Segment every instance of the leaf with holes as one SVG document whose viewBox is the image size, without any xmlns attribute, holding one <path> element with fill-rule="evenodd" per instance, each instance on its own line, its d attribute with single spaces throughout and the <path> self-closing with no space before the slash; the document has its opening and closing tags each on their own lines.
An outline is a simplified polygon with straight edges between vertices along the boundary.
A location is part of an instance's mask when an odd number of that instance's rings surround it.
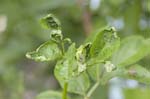
<svg viewBox="0 0 150 99">
<path fill-rule="evenodd" d="M 111 57 L 114 52 L 119 48 L 120 44 L 120 39 L 117 35 L 115 29 L 112 27 L 108 27 L 110 28 L 106 28 L 102 30 L 96 35 L 94 41 L 93 39 L 92 45 L 90 51 L 90 56 L 92 57 L 91 60 L 89 63 L 90 65 L 90 62 L 93 63 L 95 63 L 103 61 Z"/>
<path fill-rule="evenodd" d="M 47 16 L 43 17 L 40 21 L 41 25 L 44 27 L 48 29 L 55 30 L 60 30 L 61 28 L 61 24 L 57 18 L 52 14 L 48 14 Z"/>
</svg>

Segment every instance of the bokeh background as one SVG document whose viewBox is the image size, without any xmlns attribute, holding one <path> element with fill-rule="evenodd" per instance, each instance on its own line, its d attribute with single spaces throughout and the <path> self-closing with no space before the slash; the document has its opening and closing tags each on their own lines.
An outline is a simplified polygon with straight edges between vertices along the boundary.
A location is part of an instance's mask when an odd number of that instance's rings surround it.
<svg viewBox="0 0 150 99">
<path fill-rule="evenodd" d="M 73 41 L 77 42 L 77 45 L 81 44 L 90 34 L 107 25 L 114 26 L 117 30 L 120 37 L 123 38 L 133 35 L 140 35 L 146 38 L 150 38 L 150 0 L 0 0 L 0 99 L 34 99 L 37 94 L 43 91 L 51 89 L 56 90 L 61 90 L 58 83 L 53 75 L 53 70 L 55 62 L 44 63 L 36 62 L 26 59 L 25 54 L 28 51 L 30 51 L 36 48 L 41 44 L 49 39 L 49 31 L 45 30 L 41 27 L 39 23 L 39 19 L 49 13 L 52 13 L 59 18 L 62 24 L 63 33 L 66 37 L 70 37 Z M 109 84 L 105 86 L 101 86 L 97 89 L 91 99 L 150 99 L 150 87 L 144 85 L 137 82 L 133 80 L 125 80 L 116 78 L 112 80 Z M 141 64 L 150 66 L 150 55 L 140 61 Z"/>
</svg>

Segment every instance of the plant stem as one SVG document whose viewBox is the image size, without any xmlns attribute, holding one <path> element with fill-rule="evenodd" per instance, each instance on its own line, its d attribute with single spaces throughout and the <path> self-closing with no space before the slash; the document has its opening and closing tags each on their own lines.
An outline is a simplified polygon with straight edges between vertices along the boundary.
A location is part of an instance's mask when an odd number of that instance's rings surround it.
<svg viewBox="0 0 150 99">
<path fill-rule="evenodd" d="M 100 83 L 100 81 L 97 81 L 94 85 L 89 91 L 87 94 L 86 98 L 87 96 L 87 98 L 84 99 L 89 99 L 89 98 L 93 93 L 99 85 Z"/>
<path fill-rule="evenodd" d="M 65 50 L 63 40 L 61 44 L 62 49 L 62 53 L 64 56 Z"/>
<path fill-rule="evenodd" d="M 96 90 L 100 83 L 100 78 L 102 77 L 105 70 L 106 69 L 102 69 L 102 72 L 100 76 L 99 75 L 99 69 L 98 71 L 99 68 L 97 66 L 97 81 L 89 91 L 87 94 L 87 95 L 84 96 L 84 99 L 89 99 L 95 90 Z"/>
<path fill-rule="evenodd" d="M 64 84 L 63 94 L 62 99 L 67 99 L 67 95 L 68 83 L 66 81 Z"/>
<path fill-rule="evenodd" d="M 62 95 L 62 99 L 67 99 L 67 95 L 68 83 L 66 82 L 65 81 L 64 86 Z M 62 51 L 63 56 L 65 54 L 65 50 L 63 40 L 61 43 Z"/>
</svg>

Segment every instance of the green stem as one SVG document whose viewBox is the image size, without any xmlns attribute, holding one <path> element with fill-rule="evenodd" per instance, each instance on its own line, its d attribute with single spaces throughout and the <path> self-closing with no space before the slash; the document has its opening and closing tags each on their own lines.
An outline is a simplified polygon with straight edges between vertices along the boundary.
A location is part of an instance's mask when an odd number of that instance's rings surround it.
<svg viewBox="0 0 150 99">
<path fill-rule="evenodd" d="M 62 53 L 64 56 L 65 50 L 63 40 L 61 44 L 62 49 Z"/>
<path fill-rule="evenodd" d="M 68 83 L 66 82 L 65 81 L 64 86 L 62 95 L 62 99 L 67 99 L 67 95 Z M 63 56 L 65 54 L 65 50 L 63 40 L 61 43 L 62 51 Z"/>
<path fill-rule="evenodd" d="M 66 83 L 68 82 L 64 83 L 64 86 L 62 99 L 67 99 L 67 95 L 68 83 Z"/>
<path fill-rule="evenodd" d="M 93 62 L 95 63 L 89 64 L 92 63 L 90 62 L 95 60 L 90 60 L 87 64 L 89 67 L 92 66 L 93 66 L 97 64 L 104 63 L 106 61 L 103 60 Z"/>
<path fill-rule="evenodd" d="M 87 94 L 86 98 L 84 99 L 89 99 L 89 98 L 97 88 L 99 86 L 100 82 L 101 81 L 97 81 L 94 85 L 89 91 Z"/>
<path fill-rule="evenodd" d="M 87 95 L 84 96 L 84 99 L 90 99 L 91 96 L 95 90 L 96 90 L 100 83 L 100 77 L 101 79 L 104 73 L 105 69 L 102 69 L 102 71 L 99 77 L 99 69 L 98 71 L 99 68 L 97 66 L 97 81 L 89 91 L 87 94 Z"/>
</svg>

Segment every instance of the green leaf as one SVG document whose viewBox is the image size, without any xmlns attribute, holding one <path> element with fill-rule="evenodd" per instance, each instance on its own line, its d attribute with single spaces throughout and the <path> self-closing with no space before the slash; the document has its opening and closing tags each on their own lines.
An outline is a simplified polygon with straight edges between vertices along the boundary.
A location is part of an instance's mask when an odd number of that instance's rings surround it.
<svg viewBox="0 0 150 99">
<path fill-rule="evenodd" d="M 61 97 L 61 93 L 60 92 L 50 91 L 45 91 L 47 92 L 43 92 L 39 94 L 36 98 L 37 99 L 63 99 Z"/>
<path fill-rule="evenodd" d="M 113 63 L 117 66 L 125 66 L 130 65 L 138 61 L 150 53 L 150 47 L 149 40 L 144 40 L 144 38 L 140 36 L 134 36 L 126 38 L 121 42 L 121 45 L 118 51 L 113 55 L 112 62 Z"/>
<path fill-rule="evenodd" d="M 126 69 L 124 73 L 125 73 L 124 77 L 129 79 L 133 79 L 143 83 L 150 84 L 150 71 L 149 71 L 143 67 L 139 65 L 134 65 L 130 66 L 130 67 Z"/>
<path fill-rule="evenodd" d="M 63 37 L 62 33 L 56 32 L 52 32 L 50 35 L 51 40 L 59 44 L 61 41 L 62 43 Z"/>
<path fill-rule="evenodd" d="M 72 42 L 70 38 L 66 38 L 62 41 L 65 43 L 67 43 L 71 44 Z"/>
<path fill-rule="evenodd" d="M 88 89 L 90 85 L 90 82 L 88 76 L 84 71 L 83 73 L 78 76 L 75 76 L 69 79 L 68 84 L 69 84 L 68 87 L 68 91 L 72 93 L 81 94 L 79 95 L 84 95 Z"/>
<path fill-rule="evenodd" d="M 52 30 L 61 30 L 61 24 L 57 18 L 52 14 L 48 14 L 47 16 L 43 17 L 40 21 L 41 25 L 46 28 Z"/>
<path fill-rule="evenodd" d="M 114 77 L 120 76 L 120 75 L 124 74 L 124 69 L 122 68 L 117 68 L 117 69 L 111 72 L 104 72 L 104 73 L 101 79 L 101 84 L 105 84 L 109 82 L 108 81 Z"/>
<path fill-rule="evenodd" d="M 56 43 L 52 41 L 48 41 L 46 42 L 40 46 L 40 47 L 35 50 L 37 51 L 30 52 L 29 51 L 26 55 L 27 58 L 32 59 L 36 61 L 49 61 L 54 60 L 60 57 L 61 56 L 61 52 Z"/>
<path fill-rule="evenodd" d="M 77 76 L 73 76 L 77 74 L 73 74 L 76 72 L 74 72 L 77 68 L 78 67 L 77 62 L 75 58 L 76 50 L 74 42 L 69 48 L 65 55 L 63 59 L 57 62 L 59 63 L 56 64 L 55 71 L 55 75 L 61 86 L 63 87 L 64 83 L 68 83 L 68 91 L 74 93 L 80 94 L 84 94 L 87 90 L 89 87 L 89 81 L 88 77 L 86 73 L 83 73 Z"/>
<path fill-rule="evenodd" d="M 150 91 L 149 87 L 138 87 L 136 88 L 123 88 L 124 98 L 125 99 L 150 99 Z"/>
<path fill-rule="evenodd" d="M 103 64 L 96 64 L 96 65 L 88 67 L 88 69 L 87 70 L 89 75 L 93 81 L 96 81 L 100 79 L 100 75 L 102 72 L 102 66 L 101 65 Z"/>
<path fill-rule="evenodd" d="M 55 68 L 55 74 L 57 75 L 55 75 L 59 80 L 59 77 L 63 79 L 61 80 L 66 80 L 66 81 L 73 76 L 72 75 L 73 70 L 77 68 L 77 63 L 75 59 L 76 48 L 75 47 L 75 43 L 73 43 L 68 49 L 68 50 L 65 54 L 62 60 L 58 61 Z"/>
<path fill-rule="evenodd" d="M 57 18 L 52 14 L 48 14 L 47 16 L 43 17 L 40 21 L 41 25 L 47 29 L 49 29 L 51 34 L 51 36 L 50 34 L 51 40 L 52 40 L 58 43 L 62 41 L 63 37 L 62 33 L 60 32 L 62 32 L 61 29 L 61 24 Z"/>
<path fill-rule="evenodd" d="M 129 79 L 133 79 L 143 83 L 149 84 L 150 82 L 150 71 L 149 71 L 145 68 L 139 65 L 132 65 L 126 68 L 118 68 L 114 71 L 105 73 L 103 76 L 102 80 L 101 78 L 102 84 L 108 83 L 107 82 L 114 77 L 119 77 Z"/>
<path fill-rule="evenodd" d="M 109 58 L 109 56 L 110 58 L 112 54 L 117 50 L 120 45 L 120 39 L 117 35 L 115 29 L 112 27 L 108 27 L 110 28 L 106 28 L 100 31 L 95 37 L 94 41 L 92 43 L 91 50 L 90 48 L 90 53 L 91 57 L 95 57 L 94 61 L 95 60 L 105 60 Z"/>
<path fill-rule="evenodd" d="M 120 72 L 120 69 L 116 68 L 116 66 L 109 61 L 106 61 L 106 62 L 102 64 L 101 62 L 101 64 L 97 64 L 88 68 L 88 72 L 91 78 L 95 81 L 98 80 L 96 81 L 100 80 L 102 85 L 103 84 L 104 84 L 108 82 L 108 79 L 109 81 L 112 77 L 116 76 L 116 71 L 117 73 Z"/>
</svg>

